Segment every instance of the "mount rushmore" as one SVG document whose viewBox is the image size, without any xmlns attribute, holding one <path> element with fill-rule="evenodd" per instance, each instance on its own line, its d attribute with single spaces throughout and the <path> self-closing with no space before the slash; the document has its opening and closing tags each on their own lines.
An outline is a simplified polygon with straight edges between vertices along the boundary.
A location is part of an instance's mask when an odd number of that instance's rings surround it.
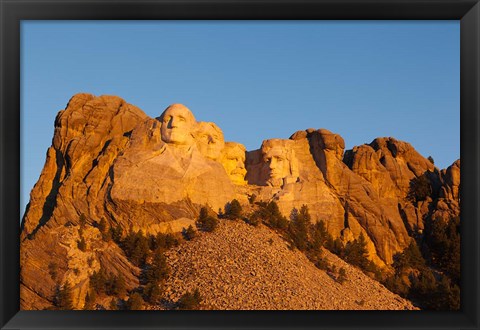
<svg viewBox="0 0 480 330">
<path fill-rule="evenodd" d="M 70 270 L 85 265 L 85 257 L 72 256 L 67 246 L 73 246 L 74 234 L 68 232 L 68 226 L 77 226 L 81 213 L 91 222 L 103 219 L 111 226 L 143 231 L 148 234 L 181 230 L 194 223 L 202 206 L 206 206 L 215 212 L 223 210 L 234 198 L 247 207 L 253 195 L 257 201 L 275 201 L 286 218 L 295 209 L 307 205 L 313 221 L 323 220 L 329 233 L 345 242 L 356 239 L 362 234 L 366 239 L 370 259 L 380 267 L 388 267 L 393 261 L 393 254 L 405 250 L 414 235 L 421 235 L 424 228 L 425 217 L 437 218 L 459 216 L 460 159 L 442 171 L 408 144 L 390 137 L 375 138 L 372 142 L 346 150 L 343 137 L 324 129 L 310 129 L 294 132 L 289 138 L 264 140 L 259 149 L 249 151 L 239 142 L 225 142 L 222 130 L 215 123 L 197 121 L 192 111 L 182 104 L 169 105 L 157 118 L 150 118 L 140 109 L 115 96 L 95 96 L 88 94 L 77 94 L 70 99 L 66 108 L 57 114 L 52 144 L 47 151 L 44 168 L 30 195 L 30 200 L 22 222 L 21 263 L 22 306 L 25 310 L 44 303 L 55 285 L 41 265 L 55 258 L 74 284 L 85 280 L 89 275 L 73 275 Z M 131 267 L 121 256 L 119 247 L 97 251 L 88 257 L 94 259 L 93 264 L 111 265 L 128 273 Z M 422 201 L 413 201 L 408 197 L 414 179 L 426 176 L 431 184 L 431 196 Z M 94 242 L 95 232 L 84 234 Z"/>
</svg>

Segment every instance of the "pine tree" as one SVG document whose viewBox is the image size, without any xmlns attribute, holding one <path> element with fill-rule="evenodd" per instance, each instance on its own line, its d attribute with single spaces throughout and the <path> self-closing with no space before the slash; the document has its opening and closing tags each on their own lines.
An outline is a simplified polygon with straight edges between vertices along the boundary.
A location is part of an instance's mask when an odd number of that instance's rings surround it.
<svg viewBox="0 0 480 330">
<path fill-rule="evenodd" d="M 425 266 L 425 258 L 424 260 L 422 254 L 416 243 L 412 240 L 405 251 L 405 255 L 407 258 L 408 262 L 411 267 L 419 269 Z"/>
<path fill-rule="evenodd" d="M 139 293 L 136 292 L 131 294 L 126 304 L 127 309 L 132 310 L 142 310 L 144 309 L 144 305 L 145 303 L 142 297 Z"/>
<path fill-rule="evenodd" d="M 145 299 L 151 304 L 155 305 L 155 304 L 159 303 L 163 293 L 161 288 L 161 284 L 153 283 L 149 283 L 145 286 L 144 291 Z"/>
<path fill-rule="evenodd" d="M 69 282 L 67 281 L 61 288 L 57 288 L 56 303 L 57 308 L 61 310 L 73 310 L 72 288 Z"/>
<path fill-rule="evenodd" d="M 338 238 L 332 239 L 334 238 L 330 236 L 327 240 L 327 241 L 325 245 L 326 248 L 333 253 L 343 258 L 344 256 L 344 246 L 341 240 Z"/>
<path fill-rule="evenodd" d="M 82 251 L 83 252 L 87 251 L 86 250 L 86 242 L 83 236 L 82 238 L 81 236 L 80 240 L 77 241 L 77 245 L 78 249 Z"/>
<path fill-rule="evenodd" d="M 202 207 L 200 211 L 200 214 L 197 220 L 196 224 L 198 228 L 204 231 L 208 232 L 212 232 L 217 228 L 218 224 L 218 219 L 214 218 L 214 217 L 209 215 L 206 207 Z"/>
<path fill-rule="evenodd" d="M 194 226 L 190 225 L 189 226 L 186 230 L 185 228 L 183 233 L 186 240 L 191 240 L 196 236 L 196 232 L 193 227 Z"/>
<path fill-rule="evenodd" d="M 424 269 L 419 275 L 412 278 L 409 293 L 409 299 L 421 301 L 425 303 L 424 307 L 433 308 L 432 303 L 434 303 L 432 300 L 433 295 L 437 290 L 437 285 L 435 277 L 430 269 Z"/>
<path fill-rule="evenodd" d="M 107 224 L 105 218 L 102 217 L 98 225 L 98 228 L 101 233 L 105 233 L 107 229 Z"/>
<path fill-rule="evenodd" d="M 407 248 L 401 253 L 397 253 L 394 257 L 394 261 L 393 265 L 395 269 L 400 272 L 405 269 L 408 268 L 422 269 L 425 265 L 425 261 L 415 241 L 412 240 Z"/>
<path fill-rule="evenodd" d="M 208 216 L 208 209 L 205 207 L 201 207 L 198 219 L 200 221 L 206 219 Z"/>
<path fill-rule="evenodd" d="M 400 275 L 396 274 L 393 275 L 388 277 L 382 283 L 384 284 L 386 288 L 395 293 L 403 297 L 407 297 L 407 296 L 409 292 L 409 288 Z"/>
<path fill-rule="evenodd" d="M 342 284 L 347 280 L 346 272 L 344 268 L 343 267 L 339 269 L 339 273 L 337 279 L 338 282 Z"/>
<path fill-rule="evenodd" d="M 57 279 L 58 271 L 58 265 L 54 262 L 50 262 L 48 266 L 49 272 L 50 275 L 53 280 L 55 280 Z"/>
<path fill-rule="evenodd" d="M 101 294 L 105 293 L 107 288 L 107 279 L 104 271 L 102 267 L 98 272 L 94 272 L 90 277 L 90 286 L 96 293 Z"/>
<path fill-rule="evenodd" d="M 112 298 L 109 304 L 109 310 L 118 310 L 117 300 L 116 298 Z"/>
<path fill-rule="evenodd" d="M 228 219 L 236 219 L 241 218 L 242 214 L 242 208 L 240 204 L 237 199 L 233 199 L 227 206 L 226 210 L 225 215 Z"/>
<path fill-rule="evenodd" d="M 154 254 L 152 263 L 146 271 L 146 279 L 149 283 L 153 283 L 157 284 L 161 281 L 167 278 L 169 274 L 169 269 L 165 255 L 161 249 L 157 249 Z"/>
<path fill-rule="evenodd" d="M 129 259 L 134 265 L 139 266 L 143 266 L 148 258 L 150 250 L 149 242 L 148 238 L 143 235 L 143 231 L 141 230 L 135 233 L 131 231 L 127 236 L 122 244 L 123 249 L 125 253 Z"/>
<path fill-rule="evenodd" d="M 278 204 L 274 201 L 270 201 L 266 206 L 265 210 L 259 215 L 263 218 L 266 218 L 269 225 L 274 228 L 283 229 L 287 229 L 288 225 L 288 221 L 281 213 L 279 209 Z"/>
<path fill-rule="evenodd" d="M 345 248 L 344 253 L 344 260 L 351 264 L 359 267 L 362 269 L 367 269 L 369 263 L 368 258 L 367 242 L 362 232 L 359 237 L 352 242 L 348 242 Z"/>
<path fill-rule="evenodd" d="M 194 300 L 200 304 L 203 299 L 198 288 L 196 288 L 193 294 L 193 296 Z"/>
<path fill-rule="evenodd" d="M 113 287 L 113 294 L 119 297 L 122 297 L 126 295 L 127 291 L 125 279 L 122 274 L 117 274 L 119 275 L 114 278 Z"/>
<path fill-rule="evenodd" d="M 312 248 L 312 249 L 317 250 L 321 247 L 325 245 L 326 242 L 330 239 L 331 239 L 331 235 L 327 232 L 325 224 L 323 220 L 320 220 L 312 226 L 311 242 Z"/>
<path fill-rule="evenodd" d="M 123 241 L 121 242 L 121 246 L 123 249 L 127 257 L 131 257 L 130 256 L 133 251 L 135 247 L 136 241 L 136 237 L 135 233 L 131 230 L 130 230 Z"/>
<path fill-rule="evenodd" d="M 429 180 L 426 175 L 422 175 L 411 180 L 410 185 L 409 191 L 407 197 L 410 201 L 418 203 L 419 201 L 423 201 L 427 199 L 432 193 L 432 189 L 431 184 Z"/>
<path fill-rule="evenodd" d="M 111 239 L 111 233 L 110 229 L 109 229 L 106 221 L 105 218 L 102 217 L 98 225 L 98 228 L 101 233 L 102 237 L 102 239 L 106 242 L 110 241 Z"/>
<path fill-rule="evenodd" d="M 457 216 L 456 217 L 446 220 L 440 218 L 435 220 L 429 219 L 426 224 L 425 233 L 425 239 L 431 254 L 431 262 L 442 270 L 448 273 L 452 280 L 458 285 L 460 281 L 460 220 Z"/>
<path fill-rule="evenodd" d="M 96 294 L 94 290 L 92 290 L 86 293 L 85 301 L 84 310 L 94 310 L 96 297 Z"/>
<path fill-rule="evenodd" d="M 84 214 L 82 213 L 81 213 L 79 219 L 79 221 L 80 229 L 84 230 L 83 229 L 85 228 L 87 220 Z"/>
<path fill-rule="evenodd" d="M 179 299 L 178 304 L 178 308 L 182 310 L 191 310 L 198 309 L 202 299 L 201 295 L 198 289 L 196 289 L 193 293 L 189 292 L 187 292 Z"/>
<path fill-rule="evenodd" d="M 300 210 L 301 211 L 296 212 L 296 209 L 292 210 L 292 221 L 290 225 L 289 232 L 294 245 L 300 250 L 303 251 L 307 249 L 308 245 L 308 228 L 310 224 L 311 218 L 307 206 L 303 205 Z"/>
<path fill-rule="evenodd" d="M 120 243 L 122 238 L 123 232 L 123 230 L 119 223 L 115 228 L 111 227 L 110 230 L 111 232 L 111 236 L 115 243 Z"/>
</svg>

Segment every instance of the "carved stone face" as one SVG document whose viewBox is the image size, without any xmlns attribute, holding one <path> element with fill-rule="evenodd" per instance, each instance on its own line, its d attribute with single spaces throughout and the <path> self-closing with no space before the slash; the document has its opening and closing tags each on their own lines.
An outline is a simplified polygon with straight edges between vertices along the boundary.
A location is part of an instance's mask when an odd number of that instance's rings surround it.
<svg viewBox="0 0 480 330">
<path fill-rule="evenodd" d="M 180 104 L 173 104 L 164 111 L 160 117 L 161 125 L 161 136 L 163 141 L 169 144 L 178 145 L 192 145 L 194 141 L 192 135 L 193 127 L 196 121 L 191 111 L 186 107 Z"/>
<path fill-rule="evenodd" d="M 214 160 L 218 160 L 225 145 L 223 133 L 219 127 L 215 124 L 210 122 L 198 122 L 196 131 L 195 136 L 198 148 L 201 154 L 207 158 Z"/>
<path fill-rule="evenodd" d="M 245 153 L 246 149 L 242 144 L 233 142 L 226 142 L 223 152 L 222 164 L 231 180 L 234 184 L 241 185 L 246 185 L 245 177 L 246 173 L 245 162 Z"/>
<path fill-rule="evenodd" d="M 285 178 L 292 178 L 296 179 L 298 177 L 297 162 L 294 151 L 291 145 L 292 141 L 276 139 L 269 140 L 266 140 L 262 145 L 262 156 L 264 164 L 263 171 L 263 175 L 265 178 L 267 184 L 274 186 L 282 186 Z"/>
<path fill-rule="evenodd" d="M 264 155 L 264 161 L 269 169 L 269 178 L 274 179 L 280 179 L 290 175 L 289 165 L 290 165 L 285 152 L 281 147 L 274 147 L 268 150 Z"/>
</svg>

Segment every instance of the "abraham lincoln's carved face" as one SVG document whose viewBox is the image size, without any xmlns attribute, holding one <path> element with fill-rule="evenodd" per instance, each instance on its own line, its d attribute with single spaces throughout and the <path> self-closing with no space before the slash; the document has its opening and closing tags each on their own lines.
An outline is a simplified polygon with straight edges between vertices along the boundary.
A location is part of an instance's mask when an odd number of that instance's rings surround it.
<svg viewBox="0 0 480 330">
<path fill-rule="evenodd" d="M 261 147 L 262 153 L 262 157 L 264 164 L 262 172 L 267 184 L 274 186 L 281 186 L 285 178 L 298 178 L 297 161 L 292 145 L 293 142 L 289 140 L 275 139 L 270 139 L 263 142 Z"/>
</svg>

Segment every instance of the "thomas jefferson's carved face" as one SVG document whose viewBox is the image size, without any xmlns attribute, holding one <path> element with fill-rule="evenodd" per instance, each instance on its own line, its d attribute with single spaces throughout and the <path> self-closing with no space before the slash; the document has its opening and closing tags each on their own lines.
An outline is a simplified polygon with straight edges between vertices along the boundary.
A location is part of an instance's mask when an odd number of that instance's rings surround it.
<svg viewBox="0 0 480 330">
<path fill-rule="evenodd" d="M 196 131 L 195 136 L 197 142 L 197 146 L 201 154 L 210 159 L 214 160 L 218 160 L 221 156 L 221 152 L 225 145 L 223 133 L 217 125 L 213 123 L 205 122 L 198 122 Z"/>
<path fill-rule="evenodd" d="M 192 130 L 195 123 L 195 118 L 188 108 L 180 104 L 173 104 L 164 111 L 160 117 L 161 123 L 161 136 L 163 141 L 169 144 L 180 145 L 189 145 L 193 144 Z"/>
<path fill-rule="evenodd" d="M 239 185 L 246 185 L 245 177 L 246 173 L 245 162 L 245 148 L 242 144 L 233 142 L 227 142 L 223 151 L 223 155 L 222 164 L 230 178 L 233 183 Z"/>
</svg>

